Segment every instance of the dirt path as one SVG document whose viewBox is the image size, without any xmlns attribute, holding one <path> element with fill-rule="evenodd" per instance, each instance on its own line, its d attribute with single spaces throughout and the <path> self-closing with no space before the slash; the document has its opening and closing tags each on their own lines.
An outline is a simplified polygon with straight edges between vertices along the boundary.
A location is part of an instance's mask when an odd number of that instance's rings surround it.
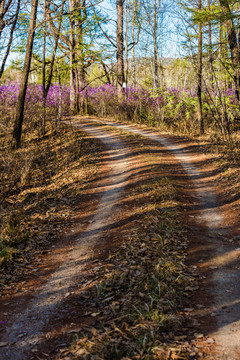
<svg viewBox="0 0 240 360">
<path fill-rule="evenodd" d="M 180 144 L 163 136 L 160 136 L 148 130 L 144 131 L 133 127 L 109 122 L 104 122 L 114 127 L 140 135 L 147 137 L 152 140 L 159 143 L 171 151 L 193 183 L 193 187 L 198 204 L 194 213 L 191 208 L 189 216 L 194 217 L 194 226 L 199 227 L 191 233 L 195 239 L 190 249 L 192 260 L 202 271 L 203 283 L 198 293 L 193 304 L 202 310 L 194 310 L 191 316 L 199 320 L 202 326 L 202 330 L 216 340 L 217 349 L 220 351 L 214 355 L 214 358 L 234 360 L 240 359 L 240 288 L 239 284 L 240 274 L 239 260 L 240 256 L 240 250 L 239 243 L 235 244 L 232 240 L 233 233 L 230 227 L 225 222 L 224 213 L 217 199 L 213 169 L 205 168 L 201 166 L 201 162 L 204 163 L 204 156 L 202 155 L 191 153 L 185 143 Z M 204 231 L 199 230 L 203 227 Z"/>
<path fill-rule="evenodd" d="M 101 129 L 101 121 L 93 119 L 75 121 L 74 125 L 80 127 L 103 142 L 107 149 L 104 160 L 105 173 L 100 175 L 97 185 L 92 187 L 92 195 L 100 199 L 94 205 L 92 210 L 93 216 L 90 220 L 80 223 L 78 227 L 74 228 L 70 240 L 66 237 L 66 241 L 53 250 L 47 265 L 52 268 L 51 275 L 43 276 L 42 285 L 38 287 L 32 286 L 27 291 L 23 291 L 14 299 L 5 300 L 1 310 L 2 323 L 6 324 L 5 330 L 1 332 L 0 349 L 0 360 L 9 359 L 13 360 L 22 359 L 39 359 L 35 353 L 39 347 L 43 351 L 47 338 L 52 343 L 49 347 L 54 345 L 54 338 L 66 331 L 63 325 L 66 317 L 70 318 L 68 329 L 72 326 L 71 322 L 78 314 L 74 313 L 74 302 L 69 306 L 68 301 L 70 295 L 74 293 L 75 285 L 84 282 L 84 273 L 90 260 L 94 258 L 97 249 L 104 247 L 106 234 L 118 220 L 119 212 L 125 189 L 137 164 L 134 157 L 118 136 L 113 136 L 111 132 L 107 132 Z M 173 154 L 171 167 L 172 176 L 177 178 L 180 174 L 174 173 L 174 166 L 180 163 L 183 171 L 188 176 L 179 182 L 183 191 L 192 202 L 191 206 L 186 206 L 185 216 L 189 229 L 189 235 L 191 243 L 189 250 L 189 262 L 197 266 L 202 277 L 201 286 L 192 302 L 193 308 L 189 314 L 199 325 L 199 329 L 214 338 L 219 348 L 219 353 L 214 354 L 212 359 L 222 359 L 236 360 L 240 358 L 240 287 L 235 285 L 239 283 L 239 244 L 231 242 L 233 229 L 226 223 L 225 211 L 219 202 L 215 186 L 215 176 L 214 169 L 206 162 L 204 156 L 194 151 L 194 146 L 190 146 L 188 142 L 161 136 L 152 131 L 110 122 L 103 123 L 124 131 L 131 132 L 148 138 Z M 233 222 L 232 226 L 235 232 L 239 230 Z"/>
<path fill-rule="evenodd" d="M 116 206 L 124 189 L 126 178 L 126 174 L 128 167 L 126 160 L 127 153 L 128 151 L 117 137 L 111 136 L 105 132 L 97 128 L 86 125 L 81 125 L 82 129 L 103 142 L 108 150 L 105 161 L 110 171 L 107 178 L 98 184 L 98 192 L 102 194 L 94 216 L 87 227 L 84 231 L 77 229 L 73 230 L 77 233 L 76 239 L 66 255 L 66 249 L 58 249 L 58 253 L 54 255 L 56 263 L 62 263 L 52 274 L 43 286 L 39 289 L 30 289 L 35 292 L 33 297 L 29 300 L 27 304 L 23 304 L 26 294 L 18 300 L 21 305 L 15 303 L 12 317 L 9 313 L 5 313 L 4 320 L 8 324 L 4 333 L 1 337 L 0 350 L 0 359 L 22 360 L 30 358 L 31 351 L 37 345 L 41 343 L 43 337 L 47 337 L 46 326 L 54 315 L 59 312 L 66 311 L 62 306 L 63 300 L 69 296 L 71 289 L 78 280 L 78 278 L 84 270 L 84 265 L 86 254 L 90 257 L 96 244 L 101 241 L 103 229 L 107 229 L 109 225 L 113 222 L 116 210 Z"/>
</svg>

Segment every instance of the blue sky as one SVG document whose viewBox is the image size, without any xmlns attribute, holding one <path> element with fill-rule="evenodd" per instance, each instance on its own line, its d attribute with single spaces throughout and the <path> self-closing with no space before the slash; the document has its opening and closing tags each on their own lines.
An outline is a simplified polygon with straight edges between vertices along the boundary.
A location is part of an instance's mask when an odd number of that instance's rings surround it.
<svg viewBox="0 0 240 360">
<path fill-rule="evenodd" d="M 178 31 L 177 33 L 176 27 L 175 25 L 177 21 L 176 19 L 176 15 L 174 15 L 174 11 L 175 9 L 173 7 L 171 14 L 169 12 L 168 17 L 165 21 L 168 29 L 168 33 L 166 37 L 165 38 L 163 46 L 163 54 L 162 52 L 163 57 L 179 57 L 180 39 L 180 35 Z M 115 18 L 116 20 L 116 0 L 103 0 L 100 4 L 100 6 L 105 14 L 109 15 L 110 18 Z M 139 55 L 144 56 L 142 49 L 139 48 Z M 115 33 L 115 29 L 113 25 L 112 26 L 112 31 L 114 35 Z M 111 28 L 110 22 L 109 25 L 108 29 L 109 31 L 109 27 Z M 140 41 L 141 43 L 141 38 Z M 151 46 L 149 49 L 150 50 Z"/>
<path fill-rule="evenodd" d="M 163 47 L 163 57 L 175 57 L 179 56 L 178 48 L 179 40 L 178 42 L 178 37 L 173 30 L 172 32 L 171 30 L 171 36 L 168 36 L 168 40 L 165 43 Z M 116 19 L 116 0 L 103 0 L 99 5 L 101 8 L 103 13 L 107 15 L 111 18 Z M 112 32 L 112 34 L 115 38 L 115 27 L 113 23 L 109 21 L 108 27 L 108 31 Z M 11 53 L 8 59 L 8 64 L 13 60 L 17 58 L 19 58 L 19 54 L 13 53 Z M 148 53 L 144 53 L 142 49 L 138 46 L 138 50 L 135 54 L 141 56 L 146 56 L 147 54 Z M 168 18 L 170 19 L 168 20 L 172 22 L 172 24 L 168 23 L 169 26 L 173 28 L 174 26 L 174 19 Z M 151 56 L 151 46 L 149 46 L 148 56 Z M 139 43 L 141 44 L 141 38 Z"/>
</svg>

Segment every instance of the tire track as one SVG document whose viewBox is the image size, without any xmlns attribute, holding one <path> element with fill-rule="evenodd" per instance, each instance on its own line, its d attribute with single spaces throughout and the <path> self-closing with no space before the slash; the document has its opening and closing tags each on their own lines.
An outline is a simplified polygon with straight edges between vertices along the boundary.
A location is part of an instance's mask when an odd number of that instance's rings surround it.
<svg viewBox="0 0 240 360">
<path fill-rule="evenodd" d="M 66 297 L 70 288 L 74 285 L 84 268 L 81 259 L 86 253 L 91 254 L 95 245 L 101 240 L 101 229 L 110 225 L 113 217 L 116 210 L 116 206 L 123 192 L 126 182 L 127 164 L 125 158 L 129 152 L 118 138 L 107 133 L 97 127 L 90 126 L 87 124 L 74 124 L 86 132 L 103 142 L 107 149 L 106 155 L 108 158 L 107 164 L 111 170 L 108 178 L 98 189 L 103 194 L 90 225 L 87 228 L 84 233 L 80 234 L 72 249 L 70 255 L 56 271 L 51 276 L 43 287 L 37 291 L 32 299 L 24 310 L 18 309 L 18 314 L 11 319 L 12 324 L 8 325 L 5 332 L 1 337 L 0 345 L 0 360 L 21 360 L 31 358 L 31 350 L 40 343 L 42 338 L 46 337 L 46 329 L 50 318 L 59 310 L 61 303 Z"/>
<path fill-rule="evenodd" d="M 8 327 L 6 332 L 0 340 L 12 345 L 0 349 L 0 356 L 1 360 L 9 359 L 14 360 L 26 359 L 32 348 L 38 345 L 46 335 L 45 329 L 51 316 L 58 311 L 62 301 L 71 287 L 83 270 L 84 266 L 81 262 L 82 255 L 87 252 L 89 254 L 93 251 L 93 247 L 101 240 L 100 229 L 108 227 L 111 223 L 118 202 L 121 197 L 127 181 L 126 175 L 128 167 L 126 162 L 128 151 L 120 140 L 108 132 L 101 130 L 98 124 L 103 124 L 115 127 L 125 131 L 144 136 L 170 150 L 195 185 L 195 191 L 201 208 L 198 211 L 197 221 L 199 225 L 204 224 L 208 229 L 207 233 L 211 235 L 211 239 L 206 239 L 206 247 L 205 252 L 209 253 L 208 267 L 213 268 L 211 281 L 208 285 L 208 290 L 214 299 L 213 303 L 208 305 L 206 312 L 212 322 L 210 314 L 214 312 L 219 313 L 216 319 L 217 325 L 217 330 L 210 334 L 214 338 L 221 349 L 221 354 L 214 355 L 213 359 L 239 360 L 240 347 L 240 323 L 239 319 L 240 309 L 240 289 L 236 285 L 239 281 L 239 270 L 228 265 L 240 255 L 239 248 L 221 243 L 217 237 L 219 230 L 228 232 L 224 224 L 224 216 L 219 208 L 213 184 L 206 186 L 203 175 L 203 171 L 194 165 L 195 157 L 187 153 L 182 146 L 173 142 L 167 138 L 147 130 L 140 130 L 129 126 L 93 119 L 88 119 L 89 124 L 75 121 L 72 125 L 81 127 L 85 131 L 102 141 L 108 149 L 108 155 L 111 172 L 106 184 L 101 184 L 99 190 L 103 193 L 92 222 L 77 240 L 69 257 L 52 275 L 48 281 L 34 296 L 25 310 L 12 319 L 12 325 Z"/>
<path fill-rule="evenodd" d="M 206 226 L 207 230 L 204 238 L 205 246 L 203 252 L 207 254 L 208 258 L 205 266 L 211 269 L 211 280 L 207 288 L 209 299 L 214 298 L 213 303 L 209 303 L 205 310 L 205 314 L 208 318 L 211 324 L 214 320 L 217 325 L 217 329 L 207 335 L 214 338 L 217 346 L 220 352 L 214 355 L 213 359 L 230 360 L 240 360 L 240 286 L 235 285 L 239 284 L 240 274 L 240 270 L 239 266 L 234 266 L 240 256 L 240 248 L 233 244 L 231 245 L 225 243 L 219 239 L 219 232 L 223 233 L 225 237 L 231 237 L 230 231 L 224 223 L 224 216 L 218 203 L 214 187 L 214 184 L 207 184 L 203 176 L 204 171 L 196 167 L 193 162 L 200 157 L 185 152 L 182 146 L 173 142 L 167 138 L 147 130 L 140 130 L 133 127 L 109 121 L 105 121 L 94 119 L 90 120 L 100 123 L 146 137 L 160 144 L 170 151 L 175 157 L 194 184 L 195 190 L 200 206 L 197 216 L 197 224 Z M 199 267 L 205 264 L 199 263 Z"/>
</svg>

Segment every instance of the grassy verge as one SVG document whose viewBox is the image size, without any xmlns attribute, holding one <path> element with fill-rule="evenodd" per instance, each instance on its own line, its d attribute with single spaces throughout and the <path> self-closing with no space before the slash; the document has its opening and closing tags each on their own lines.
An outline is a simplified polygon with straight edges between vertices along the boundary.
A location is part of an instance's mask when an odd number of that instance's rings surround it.
<svg viewBox="0 0 240 360">
<path fill-rule="evenodd" d="M 208 153 L 214 154 L 216 158 L 215 165 L 219 172 L 219 177 L 218 179 L 219 183 L 224 190 L 225 196 L 227 199 L 228 203 L 232 203 L 234 208 L 236 208 L 239 212 L 240 208 L 240 133 L 238 134 L 236 133 L 233 139 L 233 147 L 230 149 L 227 145 L 222 142 L 214 140 L 210 141 L 206 144 L 203 145 Z"/>
<path fill-rule="evenodd" d="M 90 138 L 79 130 L 63 126 L 58 135 L 47 134 L 42 139 L 30 137 L 23 147 L 16 151 L 12 150 L 9 143 L 2 143 L 0 150 L 0 162 L 1 166 L 0 181 L 0 271 L 0 285 L 5 286 L 10 279 L 17 278 L 19 266 L 23 267 L 34 255 L 34 251 L 49 241 L 55 242 L 61 235 L 63 226 L 68 226 L 73 220 L 73 213 L 77 206 L 81 195 L 88 185 L 88 180 L 96 174 L 98 161 L 101 155 L 101 145 L 94 139 Z"/>
</svg>

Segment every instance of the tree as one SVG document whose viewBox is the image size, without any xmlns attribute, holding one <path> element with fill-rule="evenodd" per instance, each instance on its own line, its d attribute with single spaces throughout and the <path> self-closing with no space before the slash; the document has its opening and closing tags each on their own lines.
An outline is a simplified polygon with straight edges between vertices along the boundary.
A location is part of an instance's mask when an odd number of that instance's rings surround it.
<svg viewBox="0 0 240 360">
<path fill-rule="evenodd" d="M 139 41 L 139 37 L 141 32 L 142 22 L 142 15 L 140 9 L 140 0 L 125 0 L 125 48 L 124 46 L 125 54 L 125 72 L 124 76 L 125 82 L 127 87 L 131 78 L 133 84 L 136 85 L 136 69 L 135 48 Z M 129 55 L 130 51 L 132 51 L 132 57 L 130 60 Z M 131 66 L 131 71 L 129 70 Z"/>
<path fill-rule="evenodd" d="M 86 0 L 78 0 L 76 3 L 76 56 L 77 60 L 76 73 L 76 88 L 77 92 L 76 107 L 76 113 L 83 112 L 83 103 L 81 98 L 79 98 L 79 92 L 84 89 L 86 80 L 85 75 L 85 62 L 84 41 L 84 25 L 87 19 L 87 15 Z"/>
<path fill-rule="evenodd" d="M 98 49 L 96 46 L 96 39 L 99 39 L 99 27 L 104 20 L 104 19 L 96 8 L 97 1 L 94 2 L 90 0 L 70 0 L 69 5 L 63 15 L 64 19 L 60 34 L 59 35 L 59 48 L 69 60 L 70 86 L 70 105 L 72 113 L 82 113 L 84 105 L 81 96 L 79 96 L 80 92 L 86 88 L 87 84 L 86 77 L 88 68 L 96 61 L 101 62 L 101 43 L 98 44 Z M 52 4 L 52 7 L 48 6 L 47 15 L 48 23 L 51 30 L 52 36 L 56 37 L 57 31 L 57 27 L 54 20 L 59 7 L 55 8 Z"/>
<path fill-rule="evenodd" d="M 212 34 L 212 25 L 210 16 L 211 12 L 211 10 L 212 0 L 208 0 L 208 5 L 207 3 L 209 13 L 208 22 L 208 36 L 209 40 L 208 43 L 209 51 L 208 49 L 209 55 L 209 63 L 210 71 L 211 85 L 213 89 L 214 77 L 214 69 L 213 64 L 214 60 L 213 53 Z"/>
<path fill-rule="evenodd" d="M 13 147 L 19 148 L 21 144 L 22 128 L 23 121 L 24 117 L 24 110 L 26 93 L 29 74 L 32 56 L 33 44 L 35 32 L 38 3 L 38 0 L 32 0 L 31 7 L 31 12 L 28 37 L 26 48 L 25 58 L 22 76 L 21 80 L 19 93 L 17 102 L 16 111 L 14 122 L 13 139 Z"/>
<path fill-rule="evenodd" d="M 6 26 L 6 24 L 9 28 L 9 36 L 4 56 L 3 55 L 2 63 L 0 69 L 0 78 L 2 77 L 8 56 L 9 56 L 10 51 L 13 41 L 14 32 L 15 30 L 19 14 L 20 8 L 21 0 L 17 0 L 17 2 L 14 2 L 14 0 L 9 0 L 6 4 L 5 0 L 0 1 L 0 39 L 1 41 L 2 34 Z"/>
<path fill-rule="evenodd" d="M 171 1 L 157 0 L 141 0 L 141 4 L 143 8 L 145 15 L 145 25 L 144 30 L 147 34 L 147 35 L 151 37 L 153 46 L 153 84 L 154 88 L 158 88 L 160 86 L 159 65 L 161 70 L 161 78 L 162 86 L 164 83 L 164 75 L 162 63 L 161 64 L 162 50 L 159 57 L 159 48 L 162 49 L 163 36 L 164 22 L 164 16 L 167 12 L 167 8 L 171 6 Z"/>
<path fill-rule="evenodd" d="M 121 90 L 124 82 L 124 46 L 123 25 L 124 5 L 124 0 L 117 0 L 117 28 L 116 32 L 117 44 L 117 84 L 120 90 Z"/>
<path fill-rule="evenodd" d="M 200 130 L 200 134 L 203 134 L 204 132 L 203 112 L 202 101 L 202 79 L 203 59 L 202 61 L 203 53 L 203 36 L 201 19 L 198 19 L 198 46 L 197 67 L 197 88 L 198 108 L 198 114 Z M 202 8 L 202 0 L 198 0 L 198 11 L 201 12 Z"/>
<path fill-rule="evenodd" d="M 47 97 L 52 81 L 54 64 L 55 62 L 56 54 L 59 44 L 59 40 L 62 22 L 63 15 L 63 11 L 66 0 L 63 0 L 60 9 L 57 19 L 56 19 L 58 23 L 56 27 L 56 32 L 52 37 L 53 39 L 50 38 L 51 47 L 53 50 L 51 59 L 49 62 L 48 73 L 48 77 L 46 82 L 46 46 L 47 24 L 47 10 L 49 7 L 50 0 L 44 0 L 43 27 L 43 42 L 42 73 L 42 83 L 43 101 L 43 105 L 42 128 L 42 134 L 45 135 L 46 112 L 46 101 Z M 57 68 L 59 71 L 59 67 L 57 64 Z"/>
<path fill-rule="evenodd" d="M 132 44 L 133 42 L 132 51 L 132 74 L 133 86 L 136 86 L 136 70 L 135 51 L 135 46 L 137 43 L 138 42 L 141 29 L 141 23 L 139 22 L 139 18 L 141 22 L 140 7 L 140 0 L 133 0 L 131 6 L 132 4 L 132 25 L 131 23 L 132 29 L 132 35 L 131 33 L 132 39 Z M 137 30 L 137 35 L 136 32 L 136 28 Z"/>
<path fill-rule="evenodd" d="M 230 8 L 230 1 L 226 0 L 220 0 L 220 5 L 222 12 L 222 17 L 223 17 L 227 32 L 228 39 L 228 43 L 230 50 L 232 64 L 234 77 L 235 88 L 236 92 L 236 96 L 239 102 L 240 102 L 240 35 L 240 31 L 237 38 L 237 33 L 233 20 L 233 15 Z"/>
</svg>

